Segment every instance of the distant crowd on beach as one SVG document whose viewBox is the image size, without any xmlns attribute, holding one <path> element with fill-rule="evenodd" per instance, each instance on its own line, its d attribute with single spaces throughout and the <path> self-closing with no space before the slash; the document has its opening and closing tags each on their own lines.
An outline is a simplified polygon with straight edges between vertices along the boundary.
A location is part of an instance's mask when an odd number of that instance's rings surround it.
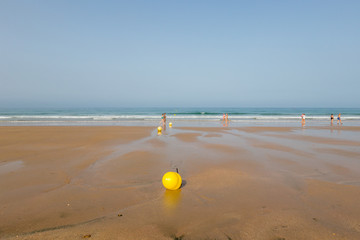
<svg viewBox="0 0 360 240">
<path fill-rule="evenodd" d="M 223 119 L 222 117 L 223 126 L 226 127 L 227 127 L 230 121 L 228 115 L 228 113 L 223 113 Z M 160 124 L 165 131 L 166 128 L 166 113 L 163 113 L 161 119 Z M 305 113 L 302 113 L 301 118 L 301 122 L 303 127 L 305 125 L 306 115 Z M 339 113 L 337 119 L 337 125 L 341 125 L 343 124 L 341 120 L 341 113 Z M 334 119 L 334 114 L 331 114 L 330 117 L 330 121 L 331 125 L 333 125 Z"/>
<path fill-rule="evenodd" d="M 304 112 L 301 116 L 302 125 L 303 125 L 304 127 L 305 123 L 306 116 Z M 342 125 L 343 123 L 341 121 L 341 113 L 339 113 L 337 119 L 337 124 L 340 125 L 338 124 Z M 333 113 L 332 115 L 331 113 L 330 118 L 331 125 L 333 125 L 334 117 Z"/>
<path fill-rule="evenodd" d="M 227 127 L 230 121 L 228 115 L 228 113 L 223 113 L 223 117 L 222 122 L 223 120 L 223 126 L 226 127 Z M 164 130 L 166 129 L 166 113 L 163 113 L 162 115 L 160 124 L 161 124 Z"/>
</svg>

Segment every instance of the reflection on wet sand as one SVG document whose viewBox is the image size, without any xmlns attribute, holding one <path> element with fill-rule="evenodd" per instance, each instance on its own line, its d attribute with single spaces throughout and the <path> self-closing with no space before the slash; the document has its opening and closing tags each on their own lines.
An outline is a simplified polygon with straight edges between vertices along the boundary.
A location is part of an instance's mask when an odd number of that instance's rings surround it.
<svg viewBox="0 0 360 240">
<path fill-rule="evenodd" d="M 168 190 L 166 189 L 163 196 L 163 206 L 166 213 L 169 214 L 173 213 L 178 207 L 180 202 L 181 202 L 181 193 L 182 189 L 174 190 Z"/>
</svg>

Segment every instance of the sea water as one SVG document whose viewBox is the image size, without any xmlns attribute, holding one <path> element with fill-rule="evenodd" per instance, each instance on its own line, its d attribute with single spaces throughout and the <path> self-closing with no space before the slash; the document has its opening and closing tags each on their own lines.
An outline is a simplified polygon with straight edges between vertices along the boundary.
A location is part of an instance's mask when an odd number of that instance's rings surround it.
<svg viewBox="0 0 360 240">
<path fill-rule="evenodd" d="M 306 113 L 306 124 L 318 126 L 322 125 L 326 126 L 330 124 L 330 114 L 334 114 L 334 124 L 336 125 L 338 113 L 341 113 L 341 119 L 343 123 L 348 126 L 360 126 L 360 108 L 230 108 L 222 107 L 174 108 L 168 107 L 166 108 L 10 108 L 4 108 L 0 109 L 0 125 L 5 126 L 21 126 L 23 125 L 30 126 L 34 125 L 45 126 L 99 125 L 130 126 L 155 126 L 160 123 L 162 113 L 166 113 L 168 122 L 172 122 L 177 126 L 221 126 L 223 123 L 223 114 L 228 114 L 231 126 L 255 126 L 259 125 L 276 126 L 297 126 L 301 121 L 300 114 Z"/>
</svg>

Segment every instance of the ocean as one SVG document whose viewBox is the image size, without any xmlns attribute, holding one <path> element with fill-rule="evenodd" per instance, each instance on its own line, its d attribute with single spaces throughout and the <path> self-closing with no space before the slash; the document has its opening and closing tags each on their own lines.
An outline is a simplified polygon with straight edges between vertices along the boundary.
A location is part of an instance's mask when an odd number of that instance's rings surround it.
<svg viewBox="0 0 360 240">
<path fill-rule="evenodd" d="M 325 126 L 330 124 L 330 114 L 334 114 L 334 123 L 336 124 L 337 115 L 341 112 L 341 119 L 344 124 L 350 126 L 360 126 L 360 108 L 234 108 L 208 107 L 174 108 L 169 107 L 165 108 L 10 108 L 0 108 L 0 126 L 65 126 L 80 125 L 89 126 L 93 125 L 144 126 L 154 126 L 159 125 L 162 113 L 166 113 L 168 122 L 172 122 L 178 126 L 221 126 L 223 114 L 227 112 L 231 126 L 274 125 L 297 126 L 301 120 L 300 115 L 305 112 L 307 125 Z"/>
</svg>

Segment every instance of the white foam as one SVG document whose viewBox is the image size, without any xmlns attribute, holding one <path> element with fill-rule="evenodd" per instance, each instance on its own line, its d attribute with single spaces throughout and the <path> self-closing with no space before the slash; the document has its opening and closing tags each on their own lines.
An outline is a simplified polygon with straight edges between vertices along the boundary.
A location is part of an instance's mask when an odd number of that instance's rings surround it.
<svg viewBox="0 0 360 240">
<path fill-rule="evenodd" d="M 128 114 L 126 115 L 85 115 L 81 116 L 69 115 L 21 115 L 4 116 L 0 116 L 1 121 L 116 121 L 133 120 L 156 121 L 160 121 L 161 117 L 158 115 L 134 115 Z M 288 115 L 230 115 L 228 119 L 235 121 L 247 120 L 248 121 L 297 121 L 301 120 L 300 116 Z M 208 121 L 218 121 L 223 119 L 222 115 L 212 115 L 198 114 L 190 115 L 168 115 L 167 118 L 169 120 L 175 120 Z M 305 120 L 324 121 L 330 121 L 330 117 L 323 115 L 318 115 L 314 116 L 308 115 Z M 342 116 L 341 120 L 353 120 L 360 121 L 360 116 L 350 115 L 348 116 Z M 334 121 L 338 120 L 335 116 Z"/>
</svg>

